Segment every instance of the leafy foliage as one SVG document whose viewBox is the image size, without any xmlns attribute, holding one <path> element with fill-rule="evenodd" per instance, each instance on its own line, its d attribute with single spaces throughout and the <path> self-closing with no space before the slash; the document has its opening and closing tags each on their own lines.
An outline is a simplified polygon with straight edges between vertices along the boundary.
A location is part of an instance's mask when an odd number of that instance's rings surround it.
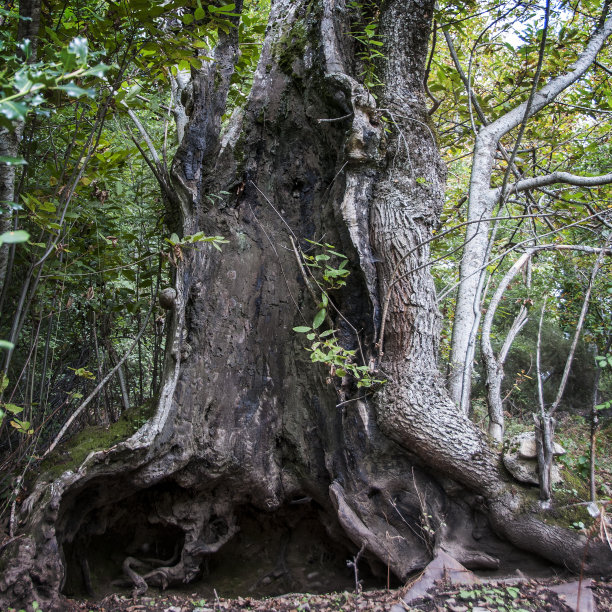
<svg viewBox="0 0 612 612">
<path fill-rule="evenodd" d="M 348 8 L 351 12 L 353 25 L 351 34 L 358 46 L 356 56 L 361 63 L 361 72 L 359 76 L 368 90 L 376 97 L 373 89 L 383 84 L 378 75 L 377 66 L 377 60 L 384 60 L 385 56 L 382 50 L 384 42 L 378 32 L 380 8 L 378 3 L 373 0 L 355 0 L 348 3 Z"/>
<path fill-rule="evenodd" d="M 357 351 L 345 348 L 339 344 L 337 335 L 338 330 L 331 328 L 321 331 L 320 330 L 329 315 L 329 311 L 333 306 L 329 293 L 344 286 L 349 272 L 347 268 L 348 260 L 345 255 L 336 251 L 334 245 L 308 240 L 306 241 L 324 252 L 317 254 L 299 252 L 305 266 L 311 270 L 310 277 L 320 291 L 320 301 L 317 305 L 317 311 L 310 326 L 297 326 L 292 329 L 296 332 L 306 334 L 306 338 L 313 343 L 305 349 L 310 353 L 311 362 L 325 364 L 329 369 L 330 377 L 336 376 L 341 378 L 350 375 L 357 381 L 358 388 L 365 387 L 369 388 L 387 382 L 376 378 L 368 365 L 355 363 L 358 358 Z"/>
</svg>

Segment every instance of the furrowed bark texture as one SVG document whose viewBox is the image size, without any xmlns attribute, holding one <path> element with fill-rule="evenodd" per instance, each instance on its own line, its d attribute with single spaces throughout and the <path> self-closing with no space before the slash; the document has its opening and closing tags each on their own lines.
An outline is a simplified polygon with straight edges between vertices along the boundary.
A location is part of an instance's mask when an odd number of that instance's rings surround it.
<svg viewBox="0 0 612 612">
<path fill-rule="evenodd" d="M 438 319 L 432 282 L 426 267 L 428 249 L 416 247 L 438 222 L 445 175 L 428 123 L 422 92 L 422 75 L 433 2 L 394 0 L 381 4 L 381 31 L 388 41 L 382 73 L 386 85 L 377 102 L 357 81 L 356 43 L 350 36 L 349 13 L 342 1 L 277 0 L 273 5 L 262 55 L 247 107 L 233 117 L 222 136 L 218 132 L 237 46 L 230 34 L 214 55 L 220 71 L 211 67 L 195 76 L 193 108 L 173 169 L 185 235 L 201 230 L 228 238 L 221 254 L 208 245 L 185 250 L 176 272 L 176 305 L 170 326 L 165 381 L 156 415 L 125 443 L 91 454 L 82 465 L 48 484 L 41 479 L 22 507 L 25 535 L 5 550 L 0 604 L 38 600 L 48 608 L 61 607 L 57 596 L 65 581 L 75 590 L 88 588 L 88 569 L 114 558 L 137 589 L 186 583 L 199 575 L 203 562 L 231 547 L 238 552 L 247 542 L 248 524 L 273 520 L 276 530 L 293 534 L 304 521 L 319 525 L 328 546 L 338 546 L 349 559 L 363 547 L 372 572 L 385 577 L 388 569 L 401 580 L 424 566 L 439 547 L 470 567 L 494 567 L 514 550 L 491 532 L 488 514 L 496 531 L 516 544 L 560 562 L 566 557 L 580 562 L 584 539 L 549 527 L 527 513 L 518 490 L 513 498 L 496 454 L 479 431 L 456 408 L 446 394 L 436 366 Z M 343 347 L 358 350 L 357 329 L 365 359 L 388 381 L 379 391 L 365 391 L 311 360 L 293 326 L 310 325 L 318 308 L 297 262 L 292 241 L 315 256 L 319 252 L 307 239 L 332 244 L 349 257 L 351 273 L 344 288 L 328 292 L 341 315 L 329 309 Z M 382 320 L 381 307 L 393 278 L 402 279 L 393 286 L 381 360 L 376 342 Z M 158 559 L 145 563 L 142 556 L 154 543 Z M 282 587 L 295 590 L 299 582 Z"/>
</svg>

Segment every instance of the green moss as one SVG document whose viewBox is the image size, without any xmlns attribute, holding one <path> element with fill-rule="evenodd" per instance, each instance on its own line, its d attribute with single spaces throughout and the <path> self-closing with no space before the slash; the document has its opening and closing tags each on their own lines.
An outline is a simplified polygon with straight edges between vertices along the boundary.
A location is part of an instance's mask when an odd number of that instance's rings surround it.
<svg viewBox="0 0 612 612">
<path fill-rule="evenodd" d="M 580 524 L 589 527 L 593 521 L 588 512 L 585 505 L 579 505 L 583 500 L 582 493 L 570 488 L 565 482 L 559 487 L 553 490 L 552 509 L 542 510 L 540 506 L 539 488 L 535 486 L 522 488 L 520 493 L 522 498 L 521 514 L 534 515 L 547 524 L 565 528 L 571 528 L 578 529 Z M 564 480 L 567 474 L 563 474 Z"/>
<path fill-rule="evenodd" d="M 529 513 L 538 512 L 539 494 L 539 488 L 537 487 L 525 485 L 521 487 L 520 494 L 522 499 L 521 510 L 522 513 Z"/>
<path fill-rule="evenodd" d="M 587 507 L 581 503 L 587 498 L 588 493 L 584 484 L 580 481 L 573 483 L 579 488 L 574 488 L 570 483 L 572 475 L 569 470 L 563 470 L 563 474 L 564 482 L 562 486 L 554 491 L 553 496 L 554 505 L 548 516 L 548 523 L 567 528 L 577 528 L 579 524 L 589 527 L 593 523 L 593 519 L 588 512 Z"/>
<path fill-rule="evenodd" d="M 128 438 L 140 428 L 152 415 L 157 402 L 152 401 L 141 406 L 132 408 L 122 414 L 118 421 L 107 428 L 100 426 L 92 426 L 85 428 L 56 449 L 51 455 L 41 462 L 39 469 L 40 473 L 51 479 L 58 478 L 64 471 L 77 469 L 92 451 L 107 449 Z"/>
<path fill-rule="evenodd" d="M 309 41 L 309 30 L 304 19 L 298 21 L 285 36 L 282 36 L 276 44 L 273 52 L 278 58 L 278 65 L 285 74 L 295 77 L 293 66 L 296 60 L 302 61 Z"/>
</svg>

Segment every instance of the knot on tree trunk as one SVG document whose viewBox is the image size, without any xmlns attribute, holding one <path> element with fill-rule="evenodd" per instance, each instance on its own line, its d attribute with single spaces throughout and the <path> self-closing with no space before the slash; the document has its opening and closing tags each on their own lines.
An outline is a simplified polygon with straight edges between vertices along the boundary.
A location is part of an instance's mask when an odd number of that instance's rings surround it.
<svg viewBox="0 0 612 612">
<path fill-rule="evenodd" d="M 177 293 L 174 288 L 169 287 L 165 288 L 160 292 L 158 297 L 160 306 L 166 310 L 173 310 L 176 306 L 176 301 Z"/>
</svg>

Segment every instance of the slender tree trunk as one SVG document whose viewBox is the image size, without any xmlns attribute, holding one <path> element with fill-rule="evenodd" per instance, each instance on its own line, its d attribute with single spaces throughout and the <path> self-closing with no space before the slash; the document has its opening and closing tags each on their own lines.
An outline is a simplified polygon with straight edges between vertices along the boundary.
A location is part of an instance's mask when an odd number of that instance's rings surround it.
<svg viewBox="0 0 612 612">
<path fill-rule="evenodd" d="M 30 40 L 30 55 L 27 61 L 32 62 L 36 60 L 38 31 L 40 26 L 40 0 L 20 0 L 19 5 L 19 20 L 17 36 L 17 41 Z M 0 216 L 0 234 L 12 230 L 12 216 L 7 210 L 10 204 L 15 202 L 15 186 L 17 165 L 0 163 L 0 210 L 4 212 Z M 17 158 L 19 154 L 19 147 L 23 134 L 24 126 L 23 122 L 18 122 L 11 131 L 0 127 L 0 156 Z M 0 295 L 5 283 L 11 245 L 6 244 L 0 246 Z"/>
<path fill-rule="evenodd" d="M 5 550 L 5 574 L 0 580 L 0 603 L 35 599 L 55 607 L 63 579 L 78 581 L 79 570 L 69 554 L 76 545 L 87 552 L 91 569 L 105 567 L 95 544 L 105 538 L 137 588 L 183 584 L 198 575 L 202 561 L 249 534 L 248 516 L 274 517 L 276 526 L 291 532 L 305 516 L 325 532 L 324 546 L 334 543 L 384 577 L 388 569 L 401 579 L 423 566 L 441 548 L 471 567 L 495 567 L 513 549 L 492 533 L 557 562 L 580 563 L 586 538 L 546 524 L 530 513 L 520 485 L 511 483 L 482 433 L 461 414 L 449 398 L 437 370 L 438 315 L 426 248 L 416 248 L 439 222 L 445 176 L 428 123 L 422 81 L 433 2 L 389 0 L 381 4 L 380 30 L 387 43 L 380 73 L 385 84 L 377 100 L 360 85 L 348 9 L 342 0 L 276 0 L 247 107 L 219 134 L 237 50 L 235 30 L 221 40 L 210 65 L 193 77 L 193 109 L 172 169 L 183 232 L 222 235 L 229 240 L 221 254 L 208 245 L 183 250 L 175 278 L 176 298 L 169 315 L 165 373 L 156 414 L 127 441 L 97 452 L 47 486 L 41 481 L 21 508 L 28 534 Z M 311 241 L 331 244 L 349 256 L 351 274 L 343 288 L 328 292 L 335 307 L 327 312 L 340 344 L 387 382 L 379 389 L 358 388 L 353 380 L 312 362 L 293 326 L 310 325 L 319 307 L 310 292 L 292 248 L 294 243 L 318 255 Z M 178 556 L 140 577 L 131 544 L 168 544 L 167 557 L 177 546 Z M 381 322 L 380 306 L 394 279 L 400 279 L 391 289 L 385 338 L 378 339 Z M 606 561 L 598 546 L 591 543 L 585 564 L 590 568 Z M 382 115 L 389 117 L 391 128 L 387 134 Z"/>
<path fill-rule="evenodd" d="M 507 287 L 522 267 L 528 263 L 533 251 L 530 250 L 519 257 L 501 281 L 489 303 L 483 325 L 481 340 L 481 346 L 486 375 L 487 399 L 489 418 L 489 434 L 494 441 L 500 444 L 503 440 L 504 424 L 503 405 L 501 393 L 501 387 L 504 376 L 504 362 L 515 338 L 527 321 L 527 308 L 522 305 L 496 358 L 491 342 L 491 330 L 494 317 L 499 304 Z"/>
<path fill-rule="evenodd" d="M 476 337 L 480 322 L 481 304 L 490 235 L 490 222 L 485 220 L 491 216 L 496 204 L 508 194 L 503 194 L 501 188 L 493 189 L 491 183 L 496 151 L 502 137 L 526 121 L 553 101 L 563 91 L 581 78 L 594 61 L 606 40 L 612 32 L 612 19 L 608 5 L 604 3 L 601 20 L 585 48 L 576 61 L 558 76 L 550 80 L 527 100 L 488 125 L 483 125 L 478 132 L 474 148 L 468 200 L 468 223 L 464 249 L 460 269 L 460 284 L 458 289 L 451 345 L 450 372 L 448 384 L 451 397 L 463 412 L 468 412 Z M 565 181 L 551 175 L 517 182 L 517 191 L 525 191 L 529 183 L 533 186 Z M 587 186 L 590 182 L 584 177 L 572 177 L 568 182 Z M 609 183 L 610 175 L 606 175 L 601 180 Z M 483 112 L 477 107 L 480 118 L 484 120 Z M 598 176 L 591 184 L 600 184 Z"/>
</svg>

